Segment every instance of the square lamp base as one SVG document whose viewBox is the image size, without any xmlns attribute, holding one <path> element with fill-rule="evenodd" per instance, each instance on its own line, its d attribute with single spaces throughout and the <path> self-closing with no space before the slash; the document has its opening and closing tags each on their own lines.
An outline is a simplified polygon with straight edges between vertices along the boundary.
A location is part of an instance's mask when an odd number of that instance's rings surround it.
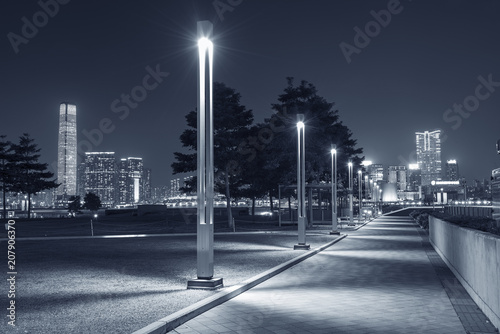
<svg viewBox="0 0 500 334">
<path fill-rule="evenodd" d="M 188 281 L 187 284 L 187 289 L 199 289 L 214 290 L 223 287 L 223 280 L 222 278 L 218 278 L 204 279 L 196 278 L 198 279 L 193 279 Z"/>
<path fill-rule="evenodd" d="M 308 250 L 310 249 L 310 245 L 306 244 L 297 244 L 295 245 L 294 246 L 294 250 Z"/>
</svg>

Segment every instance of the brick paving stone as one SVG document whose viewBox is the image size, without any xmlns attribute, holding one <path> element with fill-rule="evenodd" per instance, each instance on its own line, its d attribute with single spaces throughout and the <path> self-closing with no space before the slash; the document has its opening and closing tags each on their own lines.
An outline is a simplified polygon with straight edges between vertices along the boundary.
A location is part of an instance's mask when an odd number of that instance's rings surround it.
<svg viewBox="0 0 500 334">
<path fill-rule="evenodd" d="M 350 232 L 349 236 L 340 242 L 234 298 L 181 325 L 170 333 L 237 333 L 241 334 L 260 333 L 280 334 L 301 333 L 337 333 L 356 334 L 377 333 L 392 334 L 407 333 L 454 334 L 478 332 L 491 334 L 487 319 L 446 266 L 428 243 L 428 237 L 409 218 L 384 216 L 373 221 L 357 231 Z"/>
</svg>

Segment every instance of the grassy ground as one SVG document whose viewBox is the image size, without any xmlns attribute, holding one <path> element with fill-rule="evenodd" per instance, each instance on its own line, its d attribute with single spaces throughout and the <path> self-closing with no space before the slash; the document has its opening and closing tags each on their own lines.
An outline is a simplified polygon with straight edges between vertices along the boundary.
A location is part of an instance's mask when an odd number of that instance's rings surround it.
<svg viewBox="0 0 500 334">
<path fill-rule="evenodd" d="M 16 283 L 16 328 L 7 327 L 6 316 L 0 325 L 1 333 L 130 333 L 217 292 L 213 291 L 186 290 L 186 281 L 196 277 L 196 239 L 195 235 L 175 236 L 157 236 L 141 238 L 113 238 L 42 240 L 23 240 L 23 237 L 39 235 L 89 235 L 88 221 L 79 218 L 25 222 L 16 222 L 16 268 L 18 273 Z M 223 278 L 225 287 L 229 287 L 297 256 L 304 251 L 293 251 L 293 245 L 297 243 L 296 225 L 279 228 L 274 222 L 258 223 L 236 221 L 237 229 L 256 229 L 269 230 L 264 233 L 215 235 L 215 276 Z M 94 231 L 116 233 L 144 233 L 155 230 L 159 233 L 184 231 L 190 232 L 195 230 L 195 222 L 171 219 L 167 221 L 158 216 L 153 215 L 149 217 L 115 217 L 101 220 L 102 224 Z M 327 234 L 328 226 L 308 230 L 307 242 L 314 248 L 331 241 L 333 237 Z M 6 306 L 8 302 L 6 293 L 1 293 L 0 304 Z M 0 249 L 6 250 L 7 244 L 4 238 L 0 243 Z M 221 225 L 217 230 L 225 230 L 225 226 Z M 4 283 L 5 292 L 9 287 Z"/>
<path fill-rule="evenodd" d="M 196 233 L 196 215 L 194 211 L 184 211 L 178 210 L 167 213 L 157 213 L 140 216 L 131 214 L 101 215 L 96 219 L 92 218 L 88 215 L 71 218 L 42 219 L 22 220 L 16 219 L 17 237 L 86 236 L 90 236 L 93 230 L 94 235 L 139 234 L 189 233 Z M 271 230 L 288 230 L 297 228 L 290 225 L 279 227 L 277 217 L 249 216 L 235 216 L 236 232 Z M 227 217 L 216 214 L 214 228 L 215 232 L 233 232 L 228 226 Z"/>
</svg>

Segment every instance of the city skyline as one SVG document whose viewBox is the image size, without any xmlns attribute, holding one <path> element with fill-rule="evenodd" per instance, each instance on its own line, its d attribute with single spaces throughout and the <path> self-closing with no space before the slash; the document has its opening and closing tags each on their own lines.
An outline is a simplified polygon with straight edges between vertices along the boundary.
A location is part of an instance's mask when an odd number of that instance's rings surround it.
<svg viewBox="0 0 500 334">
<path fill-rule="evenodd" d="M 473 3 L 446 1 L 438 3 L 401 1 L 397 7 L 390 7 L 388 1 L 359 1 L 355 2 L 299 1 L 244 2 L 227 10 L 215 9 L 212 2 L 192 1 L 146 1 L 142 5 L 91 2 L 59 4 L 57 13 L 40 23 L 28 38 L 23 35 L 23 25 L 44 9 L 37 3 L 9 4 L 9 15 L 0 25 L 5 36 L 2 50 L 6 57 L 1 67 L 7 81 L 3 132 L 14 142 L 23 131 L 30 133 L 42 149 L 42 160 L 53 166 L 57 159 L 57 121 L 54 110 L 61 101 L 72 101 L 78 108 L 78 147 L 80 155 L 84 151 L 114 151 L 123 156 L 142 156 L 154 172 L 153 185 L 167 185 L 172 176 L 173 152 L 182 151 L 179 136 L 186 127 L 184 116 L 196 106 L 196 55 L 194 36 L 198 20 L 209 19 L 214 22 L 215 80 L 224 82 L 242 94 L 242 104 L 253 111 L 257 122 L 271 115 L 271 106 L 285 87 L 287 75 L 313 83 L 328 101 L 335 102 L 341 119 L 352 131 L 367 159 L 385 165 L 406 165 L 417 162 L 413 134 L 424 129 L 442 129 L 442 160 L 458 159 L 462 176 L 470 180 L 488 178 L 500 162 L 494 148 L 500 134 L 495 125 L 499 123 L 500 94 L 496 91 L 500 80 L 500 70 L 497 61 L 500 49 L 490 41 L 500 26 L 496 19 L 500 6 L 496 0 Z M 13 39 L 14 34 L 23 37 L 27 42 Z M 287 11 L 286 20 L 281 14 L 285 7 Z"/>
</svg>

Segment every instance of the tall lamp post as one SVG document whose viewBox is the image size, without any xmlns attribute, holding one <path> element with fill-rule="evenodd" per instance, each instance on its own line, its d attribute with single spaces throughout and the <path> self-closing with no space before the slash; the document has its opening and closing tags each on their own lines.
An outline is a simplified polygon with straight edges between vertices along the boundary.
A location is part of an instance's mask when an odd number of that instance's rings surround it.
<svg viewBox="0 0 500 334">
<path fill-rule="evenodd" d="M 358 215 L 358 224 L 361 220 L 362 202 L 362 170 L 358 170 L 358 204 L 359 208 Z"/>
<path fill-rule="evenodd" d="M 349 188 L 349 224 L 351 225 L 355 224 L 353 222 L 353 181 L 352 177 L 353 171 L 352 173 L 353 165 L 351 161 L 349 161 L 348 164 L 348 168 Z"/>
<path fill-rule="evenodd" d="M 311 247 L 305 243 L 305 223 L 306 215 L 305 198 L 306 194 L 305 187 L 305 135 L 304 114 L 297 114 L 298 147 L 297 162 L 297 188 L 298 210 L 298 244 L 294 246 L 294 250 L 307 250 Z"/>
<path fill-rule="evenodd" d="M 214 193 L 214 166 L 213 143 L 213 44 L 210 39 L 213 33 L 213 24 L 208 21 L 198 21 L 197 26 L 199 61 L 198 84 L 197 146 L 197 278 L 189 281 L 187 285 L 187 289 L 216 289 L 223 285 L 222 278 L 213 278 L 214 252 L 213 248 L 214 232 L 213 215 Z"/>
<path fill-rule="evenodd" d="M 383 200 L 382 190 L 380 187 L 380 208 L 379 213 L 382 214 Z"/>
<path fill-rule="evenodd" d="M 336 145 L 332 143 L 331 148 L 332 164 L 331 168 L 332 180 L 332 217 L 332 231 L 329 233 L 332 235 L 338 235 L 340 234 L 337 227 L 337 154 Z"/>
<path fill-rule="evenodd" d="M 433 210 L 435 210 L 435 206 L 434 191 L 434 187 L 436 183 L 433 179 L 431 182 L 431 186 L 432 200 L 432 204 Z"/>
</svg>

